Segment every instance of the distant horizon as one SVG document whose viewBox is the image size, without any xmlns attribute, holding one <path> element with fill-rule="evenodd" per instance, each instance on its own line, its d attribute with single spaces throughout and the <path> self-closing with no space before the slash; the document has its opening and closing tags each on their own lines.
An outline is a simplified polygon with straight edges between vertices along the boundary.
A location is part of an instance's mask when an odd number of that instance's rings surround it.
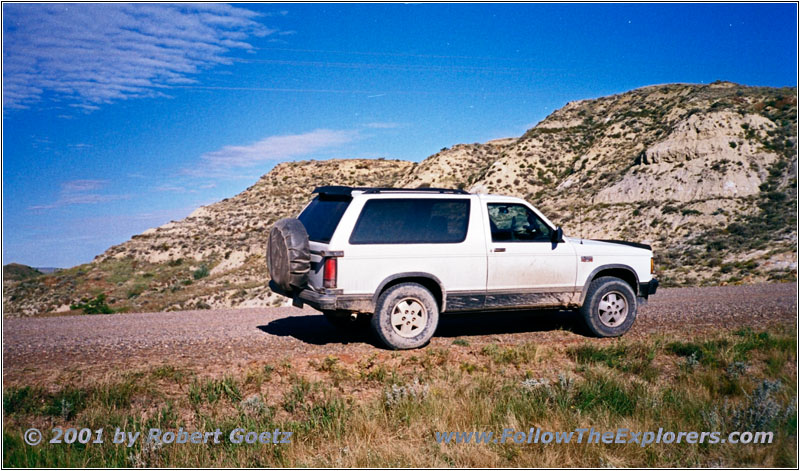
<svg viewBox="0 0 800 471">
<path fill-rule="evenodd" d="M 40 266 L 30 266 L 29 267 L 46 274 L 53 271 L 63 270 L 71 267 L 56 267 L 48 266 L 44 267 Z M 15 262 L 10 262 L 2 266 L 16 265 L 23 266 L 29 266 L 22 264 Z"/>
<path fill-rule="evenodd" d="M 678 83 L 703 85 L 720 79 L 751 87 L 797 87 L 797 4 L 723 4 L 3 4 L 3 264 L 66 268 L 91 261 L 95 256 L 145 230 L 185 217 L 198 207 L 237 195 L 280 162 L 348 158 L 384 158 L 418 162 L 445 147 L 519 136 L 566 103 L 623 93 L 638 88 Z"/>
</svg>

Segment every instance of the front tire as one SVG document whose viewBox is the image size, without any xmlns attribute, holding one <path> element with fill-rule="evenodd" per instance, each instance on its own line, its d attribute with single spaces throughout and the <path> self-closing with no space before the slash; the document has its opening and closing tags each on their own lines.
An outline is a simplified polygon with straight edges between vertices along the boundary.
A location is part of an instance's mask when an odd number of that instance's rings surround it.
<svg viewBox="0 0 800 471">
<path fill-rule="evenodd" d="M 637 315 L 637 301 L 636 296 L 631 287 L 624 281 L 615 277 L 601 277 L 592 281 L 588 289 L 586 297 L 582 306 L 579 310 L 588 329 L 597 337 L 615 337 L 623 335 L 632 327 Z"/>
<path fill-rule="evenodd" d="M 376 311 L 372 319 L 372 327 L 379 339 L 388 347 L 392 349 L 409 349 L 418 348 L 429 342 L 438 326 L 439 312 L 437 303 L 431 292 L 421 285 L 414 283 L 402 283 L 389 288 L 379 296 L 376 306 Z"/>
</svg>

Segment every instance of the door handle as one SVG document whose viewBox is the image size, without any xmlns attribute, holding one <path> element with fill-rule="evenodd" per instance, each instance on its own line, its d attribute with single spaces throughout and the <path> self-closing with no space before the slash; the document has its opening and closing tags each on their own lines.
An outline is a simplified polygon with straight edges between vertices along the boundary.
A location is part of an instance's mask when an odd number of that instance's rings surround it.
<svg viewBox="0 0 800 471">
<path fill-rule="evenodd" d="M 498 252 L 505 252 L 506 250 L 506 248 L 494 248 L 493 251 L 497 253 Z"/>
</svg>

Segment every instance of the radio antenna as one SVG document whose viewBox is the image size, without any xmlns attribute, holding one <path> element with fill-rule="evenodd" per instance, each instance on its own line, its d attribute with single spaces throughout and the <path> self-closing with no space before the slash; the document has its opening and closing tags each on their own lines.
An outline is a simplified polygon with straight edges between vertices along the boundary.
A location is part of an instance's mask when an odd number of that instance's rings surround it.
<svg viewBox="0 0 800 471">
<path fill-rule="evenodd" d="M 583 243 L 584 235 L 584 205 L 585 203 L 583 199 L 583 179 L 579 177 L 579 220 L 580 220 L 579 224 L 580 230 L 579 229 L 580 234 L 581 244 Z"/>
</svg>

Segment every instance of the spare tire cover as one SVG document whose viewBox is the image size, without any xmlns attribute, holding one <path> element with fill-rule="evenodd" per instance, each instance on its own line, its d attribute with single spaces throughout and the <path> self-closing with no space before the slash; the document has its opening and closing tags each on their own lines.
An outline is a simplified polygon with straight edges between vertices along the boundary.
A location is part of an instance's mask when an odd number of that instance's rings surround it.
<svg viewBox="0 0 800 471">
<path fill-rule="evenodd" d="M 295 218 L 284 218 L 275 223 L 269 235 L 267 254 L 267 263 L 271 278 L 278 286 L 290 293 L 303 290 L 307 285 L 310 262 L 310 252 L 307 231 L 301 222 Z"/>
</svg>

